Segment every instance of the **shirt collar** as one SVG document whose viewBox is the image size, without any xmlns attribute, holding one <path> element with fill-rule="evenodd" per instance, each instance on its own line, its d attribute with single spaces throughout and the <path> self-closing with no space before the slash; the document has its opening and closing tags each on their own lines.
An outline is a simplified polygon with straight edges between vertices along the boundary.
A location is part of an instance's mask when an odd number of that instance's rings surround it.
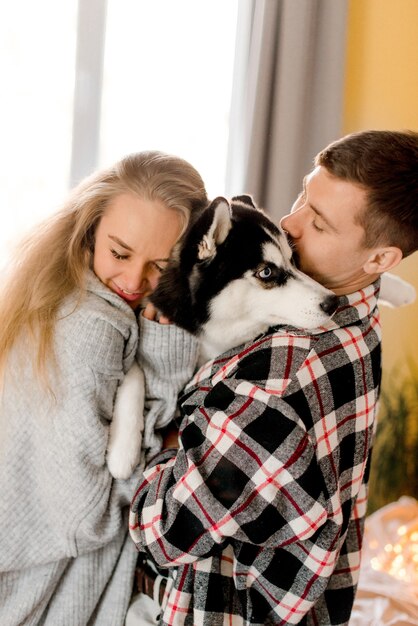
<svg viewBox="0 0 418 626">
<path fill-rule="evenodd" d="M 364 319 L 370 316 L 377 307 L 377 302 L 380 289 L 380 277 L 377 280 L 366 287 L 357 291 L 347 295 L 339 296 L 337 310 L 329 321 L 321 326 L 308 331 L 288 326 L 279 328 L 280 331 L 285 328 L 286 332 L 297 335 L 302 334 L 316 335 L 339 328 L 355 324 L 359 324 Z"/>
</svg>

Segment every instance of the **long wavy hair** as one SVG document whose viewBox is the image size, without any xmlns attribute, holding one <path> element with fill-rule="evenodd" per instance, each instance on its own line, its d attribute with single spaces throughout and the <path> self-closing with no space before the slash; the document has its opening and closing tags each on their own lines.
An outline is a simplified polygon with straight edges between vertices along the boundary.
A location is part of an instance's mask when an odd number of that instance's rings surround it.
<svg viewBox="0 0 418 626">
<path fill-rule="evenodd" d="M 85 278 L 94 248 L 95 230 L 108 204 L 114 197 L 128 192 L 150 201 L 160 200 L 166 207 L 180 212 L 183 217 L 183 231 L 186 227 L 191 213 L 207 205 L 207 196 L 203 181 L 198 172 L 186 161 L 175 156 L 155 151 L 149 151 L 128 155 L 113 166 L 84 179 L 71 193 L 67 201 L 61 209 L 38 226 L 19 244 L 9 266 L 0 296 L 0 380 L 3 375 L 6 362 L 12 348 L 25 331 L 30 339 L 33 349 L 35 371 L 39 377 L 46 379 L 46 364 L 49 359 L 54 359 L 53 345 L 54 329 L 58 310 L 64 298 L 74 291 L 78 291 L 81 298 L 85 292 Z"/>
</svg>

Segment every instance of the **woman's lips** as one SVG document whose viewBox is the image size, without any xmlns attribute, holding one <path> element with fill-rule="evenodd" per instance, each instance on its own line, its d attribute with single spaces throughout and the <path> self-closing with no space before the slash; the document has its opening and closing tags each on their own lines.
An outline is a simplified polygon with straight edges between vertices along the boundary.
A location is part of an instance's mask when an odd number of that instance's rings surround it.
<svg viewBox="0 0 418 626">
<path fill-rule="evenodd" d="M 141 291 L 136 292 L 132 292 L 126 291 L 121 288 L 114 283 L 113 284 L 114 290 L 117 295 L 118 295 L 127 302 L 133 302 L 144 297 L 145 293 Z"/>
</svg>

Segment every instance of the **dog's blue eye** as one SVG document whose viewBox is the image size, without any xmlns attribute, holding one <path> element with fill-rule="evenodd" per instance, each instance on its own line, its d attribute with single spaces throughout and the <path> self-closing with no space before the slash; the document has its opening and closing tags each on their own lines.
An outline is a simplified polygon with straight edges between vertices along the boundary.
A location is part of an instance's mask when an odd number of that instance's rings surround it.
<svg viewBox="0 0 418 626">
<path fill-rule="evenodd" d="M 272 275 L 272 271 L 270 267 L 266 267 L 262 269 L 258 274 L 261 279 L 267 279 L 271 277 Z"/>
<path fill-rule="evenodd" d="M 280 286 L 284 285 L 291 276 L 291 272 L 282 268 L 280 268 L 274 265 L 265 265 L 255 272 L 255 277 L 262 281 L 269 286 Z"/>
</svg>

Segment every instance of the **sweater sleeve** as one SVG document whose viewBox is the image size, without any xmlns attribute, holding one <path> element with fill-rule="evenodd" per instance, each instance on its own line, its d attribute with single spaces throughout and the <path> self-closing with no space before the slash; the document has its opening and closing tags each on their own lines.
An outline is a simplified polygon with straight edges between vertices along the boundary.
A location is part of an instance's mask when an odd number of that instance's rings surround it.
<svg viewBox="0 0 418 626">
<path fill-rule="evenodd" d="M 147 453 L 147 460 L 161 450 L 161 438 L 157 431 L 167 425 L 174 418 L 177 408 L 178 394 L 192 377 L 196 368 L 198 357 L 198 342 L 190 333 L 172 324 L 163 325 L 147 319 L 140 315 L 139 320 L 140 333 L 136 359 L 145 374 L 146 398 L 146 413 L 143 440 L 143 447 Z"/>
<path fill-rule="evenodd" d="M 3 432 L 0 479 L 3 505 L 0 514 L 2 533 L 0 556 L 0 569 L 7 570 L 29 567 L 87 553 L 107 544 L 120 534 L 124 521 L 123 511 L 127 506 L 140 474 L 139 470 L 127 481 L 113 480 L 106 466 L 106 450 L 116 388 L 134 358 L 137 344 L 137 327 L 135 316 L 115 310 L 110 305 L 87 301 L 83 307 L 58 321 L 56 332 L 57 366 L 50 371 L 51 394 L 42 389 L 34 376 L 30 363 L 19 359 L 19 367 L 9 366 L 2 402 L 2 416 L 7 417 L 7 429 Z"/>
</svg>

